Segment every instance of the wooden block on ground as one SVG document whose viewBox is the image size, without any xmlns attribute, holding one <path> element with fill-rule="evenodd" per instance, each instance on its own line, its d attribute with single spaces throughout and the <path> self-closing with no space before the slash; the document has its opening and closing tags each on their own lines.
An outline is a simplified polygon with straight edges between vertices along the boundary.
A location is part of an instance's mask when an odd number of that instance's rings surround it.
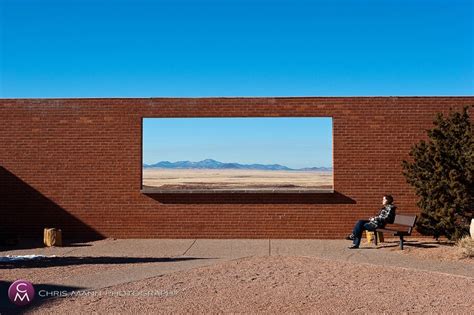
<svg viewBox="0 0 474 315">
<path fill-rule="evenodd" d="M 44 231 L 44 243 L 47 247 L 56 246 L 62 246 L 62 232 L 60 229 L 50 228 L 45 228 Z"/>
</svg>

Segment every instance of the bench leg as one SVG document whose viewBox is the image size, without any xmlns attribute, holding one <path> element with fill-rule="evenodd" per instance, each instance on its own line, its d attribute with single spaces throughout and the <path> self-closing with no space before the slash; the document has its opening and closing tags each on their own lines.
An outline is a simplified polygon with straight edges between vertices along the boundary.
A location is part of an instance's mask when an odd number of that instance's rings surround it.
<svg viewBox="0 0 474 315">
<path fill-rule="evenodd" d="M 400 249 L 403 250 L 404 240 L 402 234 L 400 237 Z"/>
</svg>

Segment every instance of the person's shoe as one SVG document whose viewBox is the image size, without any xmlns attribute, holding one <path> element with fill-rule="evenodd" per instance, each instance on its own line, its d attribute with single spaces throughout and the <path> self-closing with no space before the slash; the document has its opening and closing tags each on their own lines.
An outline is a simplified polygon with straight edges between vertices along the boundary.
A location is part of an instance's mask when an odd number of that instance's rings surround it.
<svg viewBox="0 0 474 315">
<path fill-rule="evenodd" d="M 355 235 L 351 234 L 345 237 L 347 238 L 344 239 L 349 240 L 354 240 L 354 236 Z"/>
<path fill-rule="evenodd" d="M 358 249 L 359 247 L 360 246 L 353 245 L 347 248 L 352 249 Z"/>
</svg>

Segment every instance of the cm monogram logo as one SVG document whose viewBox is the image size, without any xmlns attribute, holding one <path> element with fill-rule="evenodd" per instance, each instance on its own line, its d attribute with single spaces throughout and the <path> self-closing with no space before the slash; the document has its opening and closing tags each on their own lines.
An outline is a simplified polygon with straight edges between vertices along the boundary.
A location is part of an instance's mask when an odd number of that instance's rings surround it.
<svg viewBox="0 0 474 315">
<path fill-rule="evenodd" d="M 23 280 L 18 280 L 13 282 L 11 286 L 9 287 L 8 294 L 10 301 L 19 306 L 27 305 L 27 304 L 31 303 L 34 297 L 35 293 L 34 287 L 30 282 Z"/>
</svg>

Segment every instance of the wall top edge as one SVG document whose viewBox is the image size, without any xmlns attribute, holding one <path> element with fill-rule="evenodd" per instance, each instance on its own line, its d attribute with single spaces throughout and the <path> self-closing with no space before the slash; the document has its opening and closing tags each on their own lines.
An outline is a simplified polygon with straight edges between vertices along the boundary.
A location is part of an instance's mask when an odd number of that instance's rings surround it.
<svg viewBox="0 0 474 315">
<path fill-rule="evenodd" d="M 219 96 L 205 97 L 102 97 L 93 98 L 95 97 L 75 98 L 0 98 L 0 101 L 19 101 L 23 100 L 44 101 L 52 100 L 50 101 L 67 100 L 200 100 L 239 99 L 316 99 L 474 99 L 474 95 L 470 96 L 233 96 L 229 97 L 227 96 L 223 97 Z"/>
</svg>

